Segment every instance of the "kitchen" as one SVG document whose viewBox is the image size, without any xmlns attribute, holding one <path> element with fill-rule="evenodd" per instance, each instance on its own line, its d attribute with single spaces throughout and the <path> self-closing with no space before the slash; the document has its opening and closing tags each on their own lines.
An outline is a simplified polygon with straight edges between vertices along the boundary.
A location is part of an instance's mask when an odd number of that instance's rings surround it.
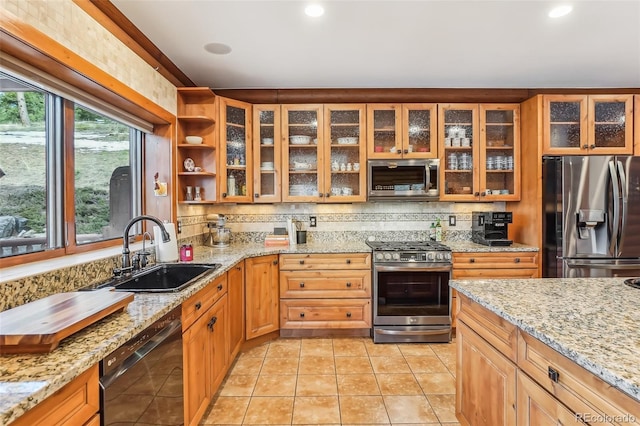
<svg viewBox="0 0 640 426">
<path fill-rule="evenodd" d="M 524 222 L 512 226 L 516 233 L 528 226 L 535 227 L 535 220 L 527 220 L 524 213 L 518 213 L 516 205 L 503 206 L 499 200 L 495 203 L 439 203 L 435 208 L 427 205 L 406 203 L 402 204 L 402 212 L 398 212 L 397 204 L 365 204 L 341 205 L 317 204 L 298 206 L 295 215 L 306 224 L 309 217 L 316 217 L 318 221 L 318 242 L 322 241 L 320 232 L 327 232 L 337 229 L 345 232 L 360 231 L 363 225 L 368 231 L 378 230 L 390 222 L 394 223 L 392 230 L 401 231 L 398 237 L 408 239 L 424 238 L 428 224 L 437 218 L 442 218 L 445 226 L 445 235 L 455 236 L 455 229 L 471 230 L 471 211 L 490 209 L 514 211 L 514 221 Z M 291 213 L 291 206 L 279 205 L 261 207 L 237 205 L 219 208 L 215 211 L 230 215 L 230 223 L 234 236 L 239 236 L 245 231 L 261 230 L 282 223 L 285 216 Z M 173 206 L 177 211 L 174 217 L 183 219 L 183 235 L 187 238 L 201 233 L 205 215 L 197 206 L 187 205 Z M 534 247 L 540 247 L 540 242 L 526 241 L 525 237 L 534 238 L 539 231 L 531 232 L 522 231 L 522 234 L 512 238 L 516 241 L 529 244 Z M 159 88 L 167 88 L 167 84 L 157 81 L 159 77 L 150 74 L 150 81 Z M 175 102 L 161 101 L 168 112 L 176 109 Z M 455 227 L 448 228 L 449 216 L 454 216 L 459 220 Z M 525 149 L 537 149 L 537 147 L 523 146 L 523 154 Z M 164 206 L 158 207 L 155 199 L 154 206 L 161 212 Z M 134 61 L 121 68 L 133 67 Z M 117 76 L 122 70 L 114 70 L 113 75 Z M 140 99 L 137 94 L 132 94 L 136 101 Z M 525 190 L 521 199 L 526 199 Z M 523 185 L 523 189 L 528 189 L 528 185 Z M 245 215 L 254 215 L 245 219 Z M 495 92 L 496 99 L 500 92 Z M 311 228 L 307 228 L 313 236 Z M 165 214 L 156 213 L 161 217 Z M 523 177 L 525 172 L 523 163 Z"/>
</svg>

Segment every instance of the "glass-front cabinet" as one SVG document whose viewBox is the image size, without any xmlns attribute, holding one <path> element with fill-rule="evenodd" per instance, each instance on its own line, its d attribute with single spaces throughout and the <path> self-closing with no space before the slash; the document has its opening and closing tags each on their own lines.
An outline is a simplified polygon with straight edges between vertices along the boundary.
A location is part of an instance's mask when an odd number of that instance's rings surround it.
<svg viewBox="0 0 640 426">
<path fill-rule="evenodd" d="M 249 202 L 253 200 L 252 185 L 252 177 L 253 171 L 252 162 L 251 127 L 251 104 L 224 98 L 220 98 L 220 129 L 219 166 L 221 202 Z"/>
<path fill-rule="evenodd" d="M 632 123 L 633 95 L 544 95 L 544 105 L 543 154 L 573 155 L 606 154 L 633 154 L 633 128 Z"/>
<path fill-rule="evenodd" d="M 177 134 L 176 157 L 177 163 L 176 198 L 179 203 L 186 204 L 197 204 L 212 203 L 216 201 L 216 151 L 217 137 L 215 125 L 216 113 L 216 98 L 211 89 L 200 87 L 177 88 Z M 168 189 L 160 182 L 156 182 L 156 194 L 166 197 Z"/>
<path fill-rule="evenodd" d="M 421 158 L 437 158 L 438 154 L 437 143 L 437 104 L 422 104 L 367 104 L 367 151 L 368 159 Z"/>
<path fill-rule="evenodd" d="M 323 190 L 325 198 L 323 202 L 366 202 L 366 163 L 365 116 L 366 110 L 364 104 L 337 104 L 335 105 L 324 105 L 324 120 L 325 124 L 324 135 L 324 183 Z"/>
<path fill-rule="evenodd" d="M 440 156 L 441 160 L 440 177 L 442 182 L 440 199 L 450 201 L 512 201 L 520 199 L 520 172 L 519 168 L 520 144 L 519 104 L 448 104 L 439 106 L 439 114 Z"/>
<path fill-rule="evenodd" d="M 281 178 L 282 174 L 281 157 L 282 138 L 281 133 L 280 105 L 253 105 L 253 164 L 254 170 L 253 203 L 272 203 L 281 201 Z"/>
<path fill-rule="evenodd" d="M 282 166 L 283 170 L 282 189 L 282 201 L 293 202 L 321 202 L 325 200 L 322 170 L 324 166 L 323 151 L 323 105 L 312 104 L 298 105 L 281 105 L 282 141 Z"/>
</svg>

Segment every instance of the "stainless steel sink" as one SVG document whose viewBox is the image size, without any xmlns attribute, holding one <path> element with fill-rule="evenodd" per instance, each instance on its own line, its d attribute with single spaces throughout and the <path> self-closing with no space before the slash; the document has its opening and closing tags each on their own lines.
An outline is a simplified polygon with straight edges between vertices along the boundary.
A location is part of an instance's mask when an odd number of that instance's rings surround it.
<svg viewBox="0 0 640 426">
<path fill-rule="evenodd" d="M 221 266 L 220 264 L 191 264 L 167 263 L 165 264 L 158 264 L 131 276 L 114 278 L 108 281 L 86 289 L 93 289 L 109 287 L 113 287 L 117 291 L 142 292 L 153 292 L 158 293 L 175 292 L 180 291 L 197 281 L 202 275 L 215 270 Z"/>
</svg>

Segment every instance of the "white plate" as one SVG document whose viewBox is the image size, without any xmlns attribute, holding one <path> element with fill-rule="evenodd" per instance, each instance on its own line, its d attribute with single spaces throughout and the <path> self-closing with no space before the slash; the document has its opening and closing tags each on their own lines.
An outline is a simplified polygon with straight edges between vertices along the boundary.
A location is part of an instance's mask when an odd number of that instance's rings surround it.
<svg viewBox="0 0 640 426">
<path fill-rule="evenodd" d="M 341 138 L 337 138 L 337 143 L 343 145 L 354 145 L 358 143 L 358 138 L 356 137 L 339 137 Z"/>
<path fill-rule="evenodd" d="M 289 137 L 290 143 L 294 145 L 306 145 L 310 143 L 311 142 L 311 138 L 310 136 L 302 135 L 294 135 Z"/>
<path fill-rule="evenodd" d="M 183 163 L 185 170 L 189 172 L 193 172 L 195 168 L 195 162 L 190 158 L 186 158 Z"/>
</svg>

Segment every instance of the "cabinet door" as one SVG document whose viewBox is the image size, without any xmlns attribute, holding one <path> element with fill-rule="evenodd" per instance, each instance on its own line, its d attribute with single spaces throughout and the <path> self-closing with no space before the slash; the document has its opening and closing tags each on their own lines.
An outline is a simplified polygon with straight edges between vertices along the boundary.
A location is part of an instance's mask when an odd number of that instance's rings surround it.
<svg viewBox="0 0 640 426">
<path fill-rule="evenodd" d="M 633 130 L 632 126 L 633 120 L 633 95 L 589 95 L 589 117 L 588 121 L 589 141 L 589 150 L 596 154 L 633 154 Z"/>
<path fill-rule="evenodd" d="M 437 104 L 402 104 L 402 153 L 404 158 L 438 158 L 437 119 Z"/>
<path fill-rule="evenodd" d="M 219 153 L 220 168 L 219 168 L 221 193 L 223 202 L 249 202 L 253 199 L 252 192 L 252 167 L 248 167 L 252 162 L 251 129 L 251 104 L 224 98 L 220 98 L 220 117 L 221 129 Z"/>
<path fill-rule="evenodd" d="M 230 343 L 229 347 L 230 355 L 230 359 L 234 359 L 244 341 L 245 316 L 244 295 L 244 289 L 245 285 L 244 276 L 245 269 L 244 261 L 241 261 L 228 271 L 228 279 L 229 321 L 229 337 Z"/>
<path fill-rule="evenodd" d="M 519 105 L 509 104 L 480 104 L 480 148 L 477 166 L 480 172 L 480 180 L 479 185 L 481 201 L 516 201 L 520 199 L 520 139 L 519 116 Z"/>
<path fill-rule="evenodd" d="M 478 426 L 511 426 L 516 424 L 516 366 L 496 349 L 475 333 L 461 321 L 459 320 L 456 335 L 458 360 L 456 374 L 456 415 L 462 423 Z"/>
<path fill-rule="evenodd" d="M 438 133 L 440 141 L 440 157 L 444 163 L 440 165 L 441 200 L 454 201 L 476 201 L 480 198 L 479 185 L 479 175 L 478 164 L 480 140 L 478 118 L 478 104 L 439 104 L 438 109 Z"/>
<path fill-rule="evenodd" d="M 522 372 L 518 372 L 517 383 L 517 424 L 520 426 L 551 426 L 577 424 L 585 424 L 579 416 L 569 410 L 561 403 L 533 381 L 527 375 Z"/>
<path fill-rule="evenodd" d="M 211 400 L 210 386 L 211 368 L 210 335 L 206 324 L 211 320 L 206 313 L 197 319 L 183 334 L 184 393 L 185 417 L 185 424 L 190 425 L 198 425 L 200 419 L 206 410 Z"/>
<path fill-rule="evenodd" d="M 209 334 L 209 351 L 211 354 L 211 367 L 210 394 L 215 395 L 226 374 L 229 361 L 229 340 L 228 307 L 228 295 L 224 295 L 213 306 L 204 317 L 208 319 L 207 324 L 207 330 Z"/>
<path fill-rule="evenodd" d="M 324 105 L 325 136 L 324 143 L 324 176 L 325 202 L 351 202 L 366 201 L 366 181 L 365 177 L 366 163 L 365 118 L 365 106 L 361 104 Z"/>
<path fill-rule="evenodd" d="M 280 105 L 253 105 L 253 156 L 254 178 L 253 203 L 272 203 L 281 201 L 281 154 L 282 140 L 281 136 Z"/>
<path fill-rule="evenodd" d="M 283 171 L 282 190 L 282 200 L 286 202 L 316 202 L 324 200 L 325 190 L 323 183 L 323 117 L 321 105 L 308 104 L 310 105 L 282 105 L 282 145 L 283 149 L 282 164 Z"/>
<path fill-rule="evenodd" d="M 401 117 L 402 109 L 400 104 L 368 104 L 367 109 L 367 159 L 378 159 L 401 158 L 402 154 L 402 133 Z"/>
<path fill-rule="evenodd" d="M 269 255 L 245 260 L 246 272 L 246 339 L 248 340 L 275 331 L 279 330 L 279 295 L 278 272 L 278 255 Z"/>
<path fill-rule="evenodd" d="M 587 119 L 588 113 L 587 96 L 577 95 L 546 95 L 542 98 L 544 103 L 543 120 L 543 154 L 574 155 L 583 155 L 587 153 Z"/>
</svg>

